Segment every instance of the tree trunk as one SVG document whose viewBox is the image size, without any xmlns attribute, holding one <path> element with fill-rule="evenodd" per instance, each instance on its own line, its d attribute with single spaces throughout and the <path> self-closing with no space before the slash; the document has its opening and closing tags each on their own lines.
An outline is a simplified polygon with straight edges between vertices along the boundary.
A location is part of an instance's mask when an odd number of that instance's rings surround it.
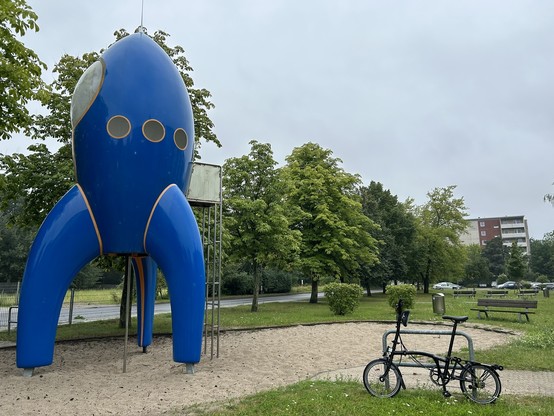
<svg viewBox="0 0 554 416">
<path fill-rule="evenodd" d="M 427 294 L 429 293 L 430 280 L 431 268 L 431 263 L 432 265 L 431 259 L 428 259 L 425 274 L 421 277 L 423 277 L 423 281 L 424 293 Z"/>
<path fill-rule="evenodd" d="M 131 315 L 133 284 L 132 273 L 130 273 L 129 264 L 131 262 L 125 262 L 125 271 L 123 283 L 123 287 L 122 291 L 120 308 L 119 327 L 121 328 L 125 328 L 126 312 L 129 311 L 129 318 Z M 126 304 L 127 298 L 127 279 L 131 279 L 130 285 L 130 289 L 131 295 L 129 305 Z M 131 319 L 129 322 L 129 327 L 131 327 Z"/>
<path fill-rule="evenodd" d="M 251 312 L 257 312 L 258 310 L 258 301 L 260 288 L 261 276 L 261 272 L 260 268 L 257 264 L 255 261 L 253 267 L 254 271 L 253 276 L 253 295 L 251 308 Z"/>
<path fill-rule="evenodd" d="M 316 280 L 312 279 L 311 288 L 311 292 L 310 303 L 316 304 L 317 302 L 318 304 L 318 280 Z"/>
</svg>

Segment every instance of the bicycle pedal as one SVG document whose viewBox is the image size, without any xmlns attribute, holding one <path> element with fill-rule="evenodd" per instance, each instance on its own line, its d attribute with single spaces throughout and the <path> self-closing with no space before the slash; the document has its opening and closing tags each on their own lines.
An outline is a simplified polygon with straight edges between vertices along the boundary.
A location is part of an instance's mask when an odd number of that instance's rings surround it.
<svg viewBox="0 0 554 416">
<path fill-rule="evenodd" d="M 447 398 L 451 397 L 451 393 L 448 391 L 443 391 L 443 395 L 446 399 Z"/>
</svg>

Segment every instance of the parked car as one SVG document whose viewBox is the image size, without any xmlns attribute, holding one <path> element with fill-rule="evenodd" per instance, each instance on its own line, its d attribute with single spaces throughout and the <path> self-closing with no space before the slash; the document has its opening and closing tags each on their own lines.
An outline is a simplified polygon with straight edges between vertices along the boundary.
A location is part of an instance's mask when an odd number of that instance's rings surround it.
<svg viewBox="0 0 554 416">
<path fill-rule="evenodd" d="M 440 282 L 434 285 L 433 284 L 433 289 L 459 289 L 463 287 L 459 285 L 451 282 Z"/>
<path fill-rule="evenodd" d="M 554 290 L 554 283 L 546 283 L 542 285 L 543 289 L 545 289 Z"/>
<path fill-rule="evenodd" d="M 516 289 L 518 288 L 518 284 L 516 282 L 512 281 L 508 281 L 506 282 L 501 284 L 496 287 L 499 289 Z"/>
</svg>

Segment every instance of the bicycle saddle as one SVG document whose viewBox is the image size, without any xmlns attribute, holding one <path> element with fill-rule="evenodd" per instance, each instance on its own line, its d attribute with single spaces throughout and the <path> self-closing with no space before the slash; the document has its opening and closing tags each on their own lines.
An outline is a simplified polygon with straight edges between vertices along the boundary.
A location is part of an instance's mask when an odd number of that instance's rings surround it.
<svg viewBox="0 0 554 416">
<path fill-rule="evenodd" d="M 443 315 L 442 318 L 450 320 L 455 323 L 460 323 L 464 322 L 468 320 L 468 316 L 455 316 Z"/>
</svg>

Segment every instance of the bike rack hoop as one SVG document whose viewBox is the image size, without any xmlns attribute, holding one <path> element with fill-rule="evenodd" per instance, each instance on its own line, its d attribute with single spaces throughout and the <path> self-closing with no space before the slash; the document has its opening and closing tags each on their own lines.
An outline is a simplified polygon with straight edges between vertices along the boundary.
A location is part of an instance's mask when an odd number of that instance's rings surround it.
<svg viewBox="0 0 554 416">
<path fill-rule="evenodd" d="M 433 335 L 452 335 L 452 331 L 444 330 L 412 330 L 409 329 L 405 330 L 400 330 L 400 334 Z M 458 336 L 458 335 L 462 336 L 466 339 L 468 343 L 469 361 L 475 361 L 475 356 L 474 352 L 473 341 L 470 335 L 462 331 L 457 331 L 455 335 Z M 387 350 L 388 345 L 387 340 L 388 336 L 396 333 L 396 330 L 387 330 L 383 335 L 382 340 L 383 350 L 383 354 L 385 354 Z M 399 366 L 412 367 L 421 367 L 421 364 L 411 363 L 407 363 L 399 362 L 401 363 L 394 363 Z M 437 366 L 433 363 L 423 363 L 423 367 L 434 368 Z"/>
</svg>

